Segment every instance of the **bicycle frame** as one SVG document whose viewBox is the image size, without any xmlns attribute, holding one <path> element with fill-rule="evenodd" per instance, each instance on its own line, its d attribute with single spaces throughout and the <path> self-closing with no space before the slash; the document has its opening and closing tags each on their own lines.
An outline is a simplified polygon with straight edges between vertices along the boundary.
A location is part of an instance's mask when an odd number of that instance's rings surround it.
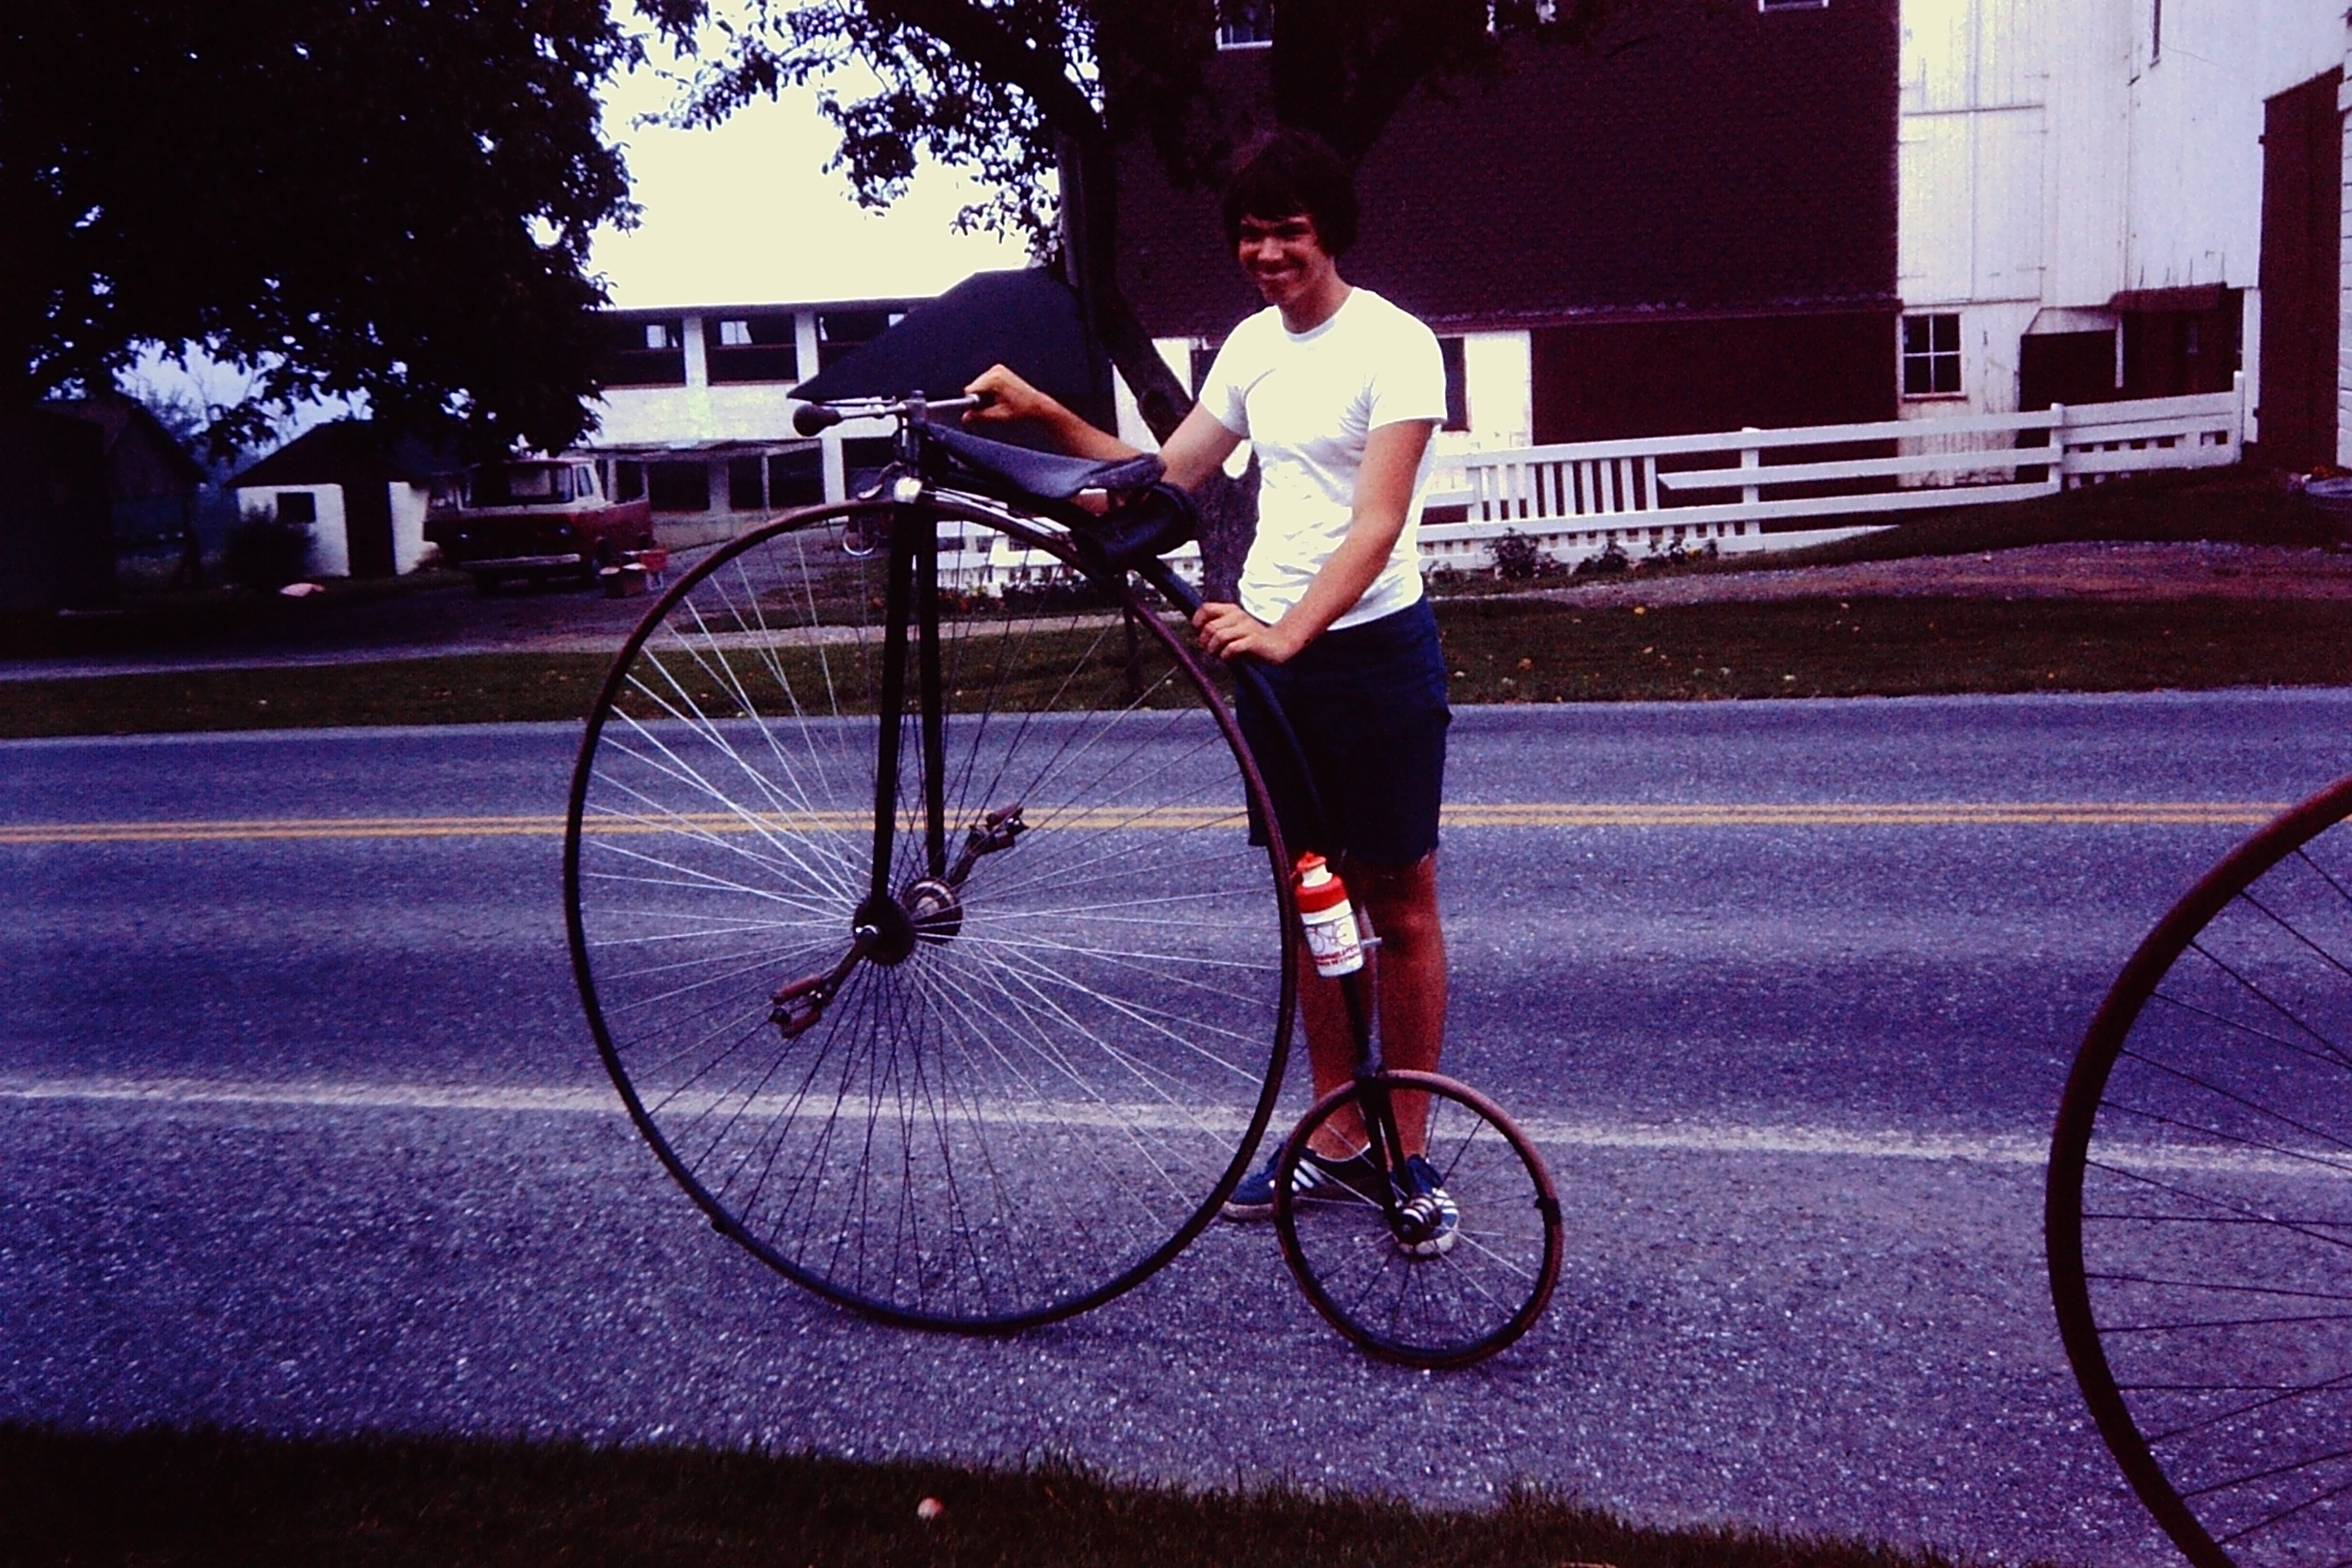
<svg viewBox="0 0 2352 1568">
<path fill-rule="evenodd" d="M 919 397 L 898 406 L 897 463 L 882 476 L 883 489 L 898 503 L 889 513 L 881 700 L 884 713 L 904 713 L 908 691 L 908 656 L 912 644 L 919 738 L 924 752 L 924 879 L 939 886 L 942 899 L 953 900 L 942 778 L 945 725 L 939 633 L 937 513 L 926 503 L 934 499 L 972 500 L 920 479 L 921 426 L 928 412 L 958 405 L 947 402 L 927 404 Z M 882 728 L 876 781 L 869 892 L 857 915 L 857 942 L 835 977 L 869 956 L 889 959 L 911 949 L 919 927 L 888 883 L 898 826 L 898 790 L 903 748 L 900 724 Z M 1339 980 L 1355 1049 L 1353 1081 L 1368 1111 L 1366 1130 L 1385 1175 L 1403 1172 L 1407 1157 L 1391 1096 L 1380 1077 L 1385 1068 L 1373 1026 L 1370 986 L 1377 970 L 1377 932 L 1366 942 L 1370 962 Z M 1310 817 L 1320 826 L 1329 822 L 1296 733 L 1257 659 L 1246 657 L 1228 662 L 1236 680 L 1250 683 L 1287 749 Z M 1128 568 L 1189 619 L 1204 601 L 1161 557 L 1150 556 Z M 1395 1224 L 1405 1203 L 1399 1182 L 1390 1181 L 1382 1208 Z M 1279 865 L 1291 864 L 1276 822 L 1265 824 Z M 827 984 L 815 1005 L 832 994 Z M 780 1013 L 789 999 L 779 994 Z"/>
<path fill-rule="evenodd" d="M 1361 968 L 1338 977 L 1355 1048 L 1353 1081 L 1368 1113 L 1366 1132 L 1385 1177 L 1405 1171 L 1406 1154 L 1391 1093 L 1381 1079 L 1384 1064 L 1372 1026 L 1369 991 L 1378 969 L 1378 931 L 1370 931 L 1364 942 L 1367 961 Z M 1257 658 L 1245 655 L 1228 663 L 1237 681 L 1249 681 L 1289 752 L 1294 772 L 1311 817 L 1318 827 L 1328 830 L 1328 817 L 1305 760 L 1304 750 Z M 1189 618 L 1203 604 L 1202 596 L 1181 580 L 1163 558 L 1154 557 L 1134 568 L 1139 575 Z M 1404 1201 L 1400 1195 L 1401 1183 L 1387 1181 L 1381 1209 L 1392 1226 L 1398 1223 Z M 1276 842 L 1283 865 L 1291 861 L 1281 845 L 1279 825 L 1269 821 L 1266 830 Z"/>
</svg>

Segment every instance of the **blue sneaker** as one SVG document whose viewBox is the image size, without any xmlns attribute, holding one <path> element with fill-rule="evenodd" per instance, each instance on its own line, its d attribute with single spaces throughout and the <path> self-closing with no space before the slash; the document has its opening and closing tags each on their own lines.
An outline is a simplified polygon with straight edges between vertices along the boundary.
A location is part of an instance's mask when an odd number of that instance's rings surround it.
<svg viewBox="0 0 2352 1568">
<path fill-rule="evenodd" d="M 1458 1206 L 1446 1192 L 1434 1167 L 1421 1154 L 1407 1156 L 1402 1204 L 1395 1226 L 1395 1241 L 1400 1250 L 1413 1258 L 1439 1258 L 1451 1250 L 1457 1237 L 1460 1220 Z"/>
<path fill-rule="evenodd" d="M 1381 1174 L 1368 1149 L 1341 1160 L 1322 1156 L 1310 1149 L 1304 1154 L 1293 1177 L 1293 1196 L 1296 1201 L 1368 1201 L 1377 1204 Z M 1275 1213 L 1276 1154 L 1263 1169 L 1243 1179 L 1223 1206 L 1222 1214 L 1227 1220 L 1246 1222 L 1271 1218 Z"/>
</svg>

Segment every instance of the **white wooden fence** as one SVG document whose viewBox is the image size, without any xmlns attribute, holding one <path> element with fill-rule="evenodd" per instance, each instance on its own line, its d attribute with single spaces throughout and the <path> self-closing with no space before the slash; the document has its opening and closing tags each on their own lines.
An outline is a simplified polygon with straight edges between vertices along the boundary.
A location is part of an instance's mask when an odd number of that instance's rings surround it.
<svg viewBox="0 0 2352 1568">
<path fill-rule="evenodd" d="M 1918 510 L 2025 500 L 2131 471 L 2230 466 L 2240 459 L 2245 413 L 2242 374 L 2227 393 L 2050 408 L 2031 413 L 1769 429 L 1582 443 L 1475 454 L 1440 461 L 1425 505 L 1465 509 L 1465 521 L 1423 521 L 1419 543 L 1424 567 L 1440 573 L 1492 567 L 1494 542 L 1510 533 L 1524 535 L 1552 560 L 1570 564 L 1614 548 L 1634 560 L 1678 549 L 1728 553 L 1792 549 L 1891 527 L 1873 518 Z M 1053 583 L 1063 574 L 1051 556 L 1024 550 L 989 530 L 957 528 L 943 535 L 948 583 L 961 591 L 990 594 Z M 1174 556 L 1178 571 L 1197 584 L 1201 566 L 1190 544 Z M 1818 518 L 1841 520 L 1832 526 L 1765 529 L 1764 525 Z M 1837 451 L 1860 446 L 1889 449 L 1859 458 Z"/>
<path fill-rule="evenodd" d="M 2128 472 L 2234 465 L 2242 455 L 2245 390 L 2242 374 L 2227 393 L 2049 408 L 2029 413 L 1771 429 L 1581 443 L 1469 455 L 1440 462 L 1427 505 L 1465 509 L 1464 521 L 1423 521 L 1420 535 L 1423 565 L 1437 571 L 1491 567 L 1495 540 L 1517 532 L 1553 559 L 1568 564 L 1614 548 L 1632 557 L 1714 547 L 1720 553 L 1797 548 L 1892 525 L 1876 518 L 1917 510 L 2018 500 Z M 1787 527 L 1808 519 L 1840 520 L 1833 527 Z"/>
</svg>

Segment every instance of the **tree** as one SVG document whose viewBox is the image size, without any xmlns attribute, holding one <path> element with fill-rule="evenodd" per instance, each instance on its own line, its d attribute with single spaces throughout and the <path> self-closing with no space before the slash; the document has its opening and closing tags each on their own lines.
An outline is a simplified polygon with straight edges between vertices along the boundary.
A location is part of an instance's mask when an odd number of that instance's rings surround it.
<svg viewBox="0 0 2352 1568">
<path fill-rule="evenodd" d="M 476 447 L 561 448 L 580 433 L 595 384 L 597 284 L 583 271 L 594 226 L 632 216 L 621 157 L 601 139 L 596 89 L 635 49 L 598 0 L 278 0 L 250 5 L 207 0 L 44 0 L 11 8 L 0 45 L 0 416 L 63 390 L 103 391 L 142 347 L 202 351 L 257 373 L 253 395 L 215 415 L 208 436 L 223 452 L 264 433 L 270 410 L 319 395 L 364 398 L 378 421 L 403 427 L 460 421 Z M 658 19 L 684 26 L 656 0 L 639 0 Z"/>
<path fill-rule="evenodd" d="M 1029 237 L 1034 254 L 1059 260 L 1150 427 L 1165 439 L 1190 406 L 1184 386 L 1160 359 L 1116 277 L 1118 169 L 1120 157 L 1145 147 L 1180 188 L 1218 178 L 1231 152 L 1228 113 L 1212 83 L 1218 0 L 753 0 L 746 11 L 709 21 L 714 47 L 697 80 L 686 118 L 713 123 L 754 97 L 830 78 L 851 59 L 869 67 L 878 85 L 858 98 L 821 84 L 819 103 L 844 133 L 837 162 L 862 204 L 884 206 L 904 190 L 919 152 L 982 174 L 993 194 L 961 221 Z M 1638 0 L 1264 0 L 1250 10 L 1271 17 L 1271 107 L 1280 122 L 1317 132 L 1350 163 L 1359 162 L 1416 89 L 1498 68 L 1506 38 L 1520 33 L 1589 46 Z M 1205 552 L 1212 584 L 1230 584 L 1255 521 L 1251 498 L 1213 492 Z"/>
</svg>

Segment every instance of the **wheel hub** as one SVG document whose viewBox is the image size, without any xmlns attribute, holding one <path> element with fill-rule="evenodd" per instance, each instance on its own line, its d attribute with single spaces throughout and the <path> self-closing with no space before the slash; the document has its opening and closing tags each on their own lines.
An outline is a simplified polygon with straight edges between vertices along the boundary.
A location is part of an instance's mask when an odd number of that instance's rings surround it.
<svg viewBox="0 0 2352 1568">
<path fill-rule="evenodd" d="M 918 934 L 913 920 L 898 900 L 870 896 L 858 909 L 852 922 L 856 927 L 871 929 L 876 935 L 865 956 L 867 962 L 886 966 L 899 964 L 914 951 Z"/>
<path fill-rule="evenodd" d="M 898 899 L 919 941 L 943 944 L 960 932 L 962 918 L 959 889 L 942 879 L 927 877 L 916 879 L 901 890 Z"/>
</svg>

